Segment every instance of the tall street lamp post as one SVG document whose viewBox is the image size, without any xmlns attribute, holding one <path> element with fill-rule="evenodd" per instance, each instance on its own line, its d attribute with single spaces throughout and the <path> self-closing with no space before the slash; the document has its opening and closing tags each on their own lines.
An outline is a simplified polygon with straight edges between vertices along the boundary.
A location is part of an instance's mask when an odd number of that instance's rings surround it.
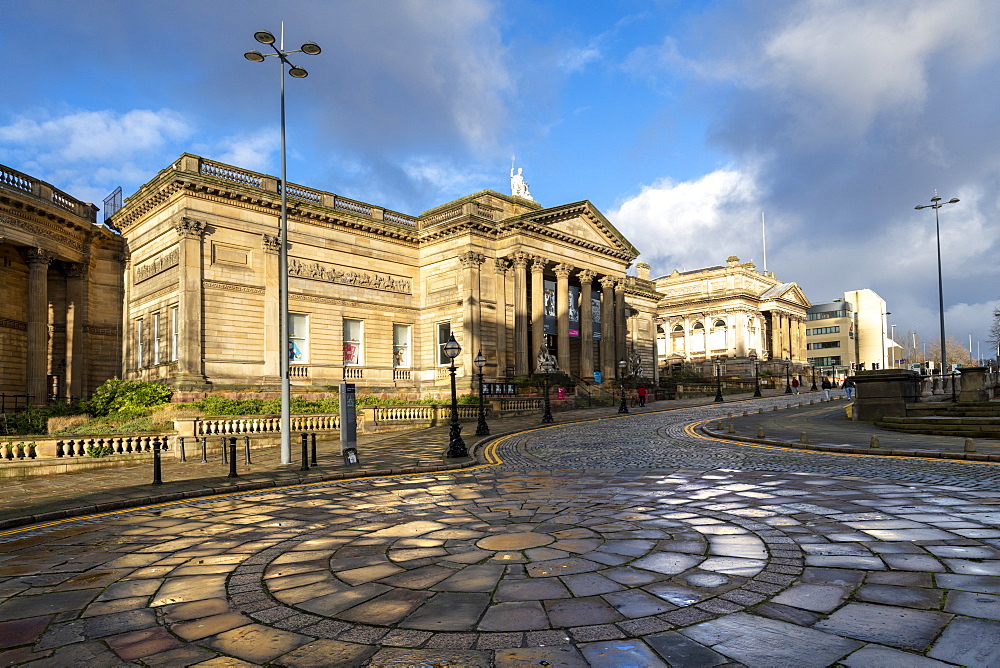
<svg viewBox="0 0 1000 668">
<path fill-rule="evenodd" d="M 450 361 L 449 369 L 451 386 L 451 410 L 448 457 L 453 458 L 467 457 L 468 453 L 465 443 L 461 436 L 461 425 L 459 424 L 456 385 L 456 368 L 453 361 L 461 352 L 461 347 L 452 333 L 444 348 L 444 352 Z"/>
<path fill-rule="evenodd" d="M 785 364 L 786 380 L 786 388 L 783 394 L 792 394 L 792 391 L 790 383 L 790 364 L 786 362 Z"/>
<path fill-rule="evenodd" d="M 543 343 L 539 353 L 539 367 L 543 371 L 545 379 L 544 402 L 544 410 L 541 423 L 553 423 L 553 418 L 551 411 L 550 388 L 550 375 L 556 368 L 556 360 L 549 352 L 547 346 Z"/>
<path fill-rule="evenodd" d="M 477 436 L 490 435 L 485 413 L 483 393 L 483 369 L 487 360 L 480 350 L 473 361 L 474 366 L 478 369 L 479 385 L 479 402 L 478 419 L 476 433 Z"/>
<path fill-rule="evenodd" d="M 305 42 L 300 49 L 285 51 L 283 43 L 283 23 L 279 46 L 275 46 L 275 36 L 267 30 L 260 30 L 254 33 L 254 38 L 260 43 L 271 47 L 274 52 L 263 54 L 256 50 L 247 51 L 243 57 L 253 62 L 263 62 L 267 56 L 275 56 L 281 61 L 280 84 L 280 133 L 281 177 L 280 183 L 281 205 L 279 239 L 279 352 L 281 387 L 281 411 L 280 426 L 281 438 L 280 455 L 282 464 L 291 464 L 290 389 L 290 378 L 288 322 L 288 238 L 286 178 L 285 88 L 284 83 L 285 65 L 289 68 L 288 73 L 295 78 L 304 78 L 309 74 L 305 69 L 294 66 L 286 56 L 299 52 L 314 56 L 321 53 L 321 48 L 313 42 Z"/>
<path fill-rule="evenodd" d="M 947 202 L 941 202 L 942 198 L 935 191 L 935 196 L 930 200 L 932 204 L 926 205 L 917 205 L 914 209 L 919 210 L 927 208 L 934 208 L 935 216 L 937 251 L 938 285 L 939 289 L 939 311 L 940 333 L 941 357 L 941 374 L 943 382 L 946 366 L 945 324 L 944 315 L 943 288 L 939 216 L 939 209 L 946 204 L 954 204 L 959 202 L 959 199 L 953 198 Z"/>
<path fill-rule="evenodd" d="M 618 363 L 619 372 L 621 383 L 621 401 L 618 410 L 618 414 L 629 413 L 629 411 L 626 403 L 625 386 L 625 371 L 628 364 L 626 360 L 620 360 Z"/>
<path fill-rule="evenodd" d="M 751 351 L 748 356 L 752 363 L 753 373 L 755 381 L 755 388 L 753 397 L 758 398 L 762 397 L 759 375 L 758 361 L 758 357 L 755 351 Z"/>
<path fill-rule="evenodd" d="M 724 357 L 717 357 L 715 360 L 717 387 L 716 395 L 714 401 L 718 403 L 724 402 L 724 398 L 722 393 L 721 374 Z"/>
</svg>

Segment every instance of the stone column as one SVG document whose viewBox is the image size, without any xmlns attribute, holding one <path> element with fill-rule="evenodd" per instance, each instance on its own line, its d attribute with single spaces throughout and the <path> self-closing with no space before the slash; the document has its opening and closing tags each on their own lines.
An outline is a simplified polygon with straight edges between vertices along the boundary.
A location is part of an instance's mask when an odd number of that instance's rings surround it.
<svg viewBox="0 0 1000 668">
<path fill-rule="evenodd" d="M 528 256 L 523 253 L 516 253 L 512 259 L 514 270 L 514 309 L 515 375 L 522 376 L 529 374 L 529 358 L 528 341 L 527 274 Z"/>
<path fill-rule="evenodd" d="M 28 289 L 28 305 L 26 372 L 26 392 L 32 405 L 43 405 L 47 403 L 48 337 L 48 297 L 47 274 L 52 255 L 43 249 L 35 248 L 27 251 L 26 261 L 29 266 Z"/>
<path fill-rule="evenodd" d="M 481 335 L 481 301 L 480 268 L 485 261 L 485 256 L 472 250 L 458 255 L 463 269 L 460 276 L 463 308 L 463 316 L 462 357 L 465 373 L 475 383 L 475 368 L 473 361 L 482 346 Z"/>
<path fill-rule="evenodd" d="M 123 298 L 121 328 L 121 378 L 128 378 L 127 372 L 129 371 L 134 347 L 131 343 L 130 314 L 132 283 L 133 285 L 131 255 L 126 249 L 122 255 L 123 269 Z"/>
<path fill-rule="evenodd" d="M 281 383 L 280 354 L 280 272 L 279 267 L 280 237 L 276 235 L 262 234 L 264 290 L 263 322 L 264 326 L 263 338 L 264 380 L 265 384 L 277 384 Z"/>
<path fill-rule="evenodd" d="M 177 378 L 178 383 L 190 385 L 204 385 L 206 381 L 204 374 L 202 341 L 204 336 L 202 283 L 203 279 L 203 239 L 207 223 L 189 218 L 184 218 L 174 225 L 179 237 L 179 301 L 180 335 Z"/>
<path fill-rule="evenodd" d="M 572 270 L 571 265 L 561 263 L 556 265 L 555 272 L 557 279 L 557 290 L 556 294 L 557 306 L 557 363 L 560 371 L 569 374 L 571 370 L 569 332 L 569 276 Z"/>
<path fill-rule="evenodd" d="M 580 297 L 581 301 L 580 308 L 580 340 L 581 346 L 580 369 L 580 376 L 586 380 L 592 380 L 594 371 L 593 342 L 592 282 L 595 276 L 595 272 L 585 269 L 579 271 L 577 275 L 581 283 Z"/>
<path fill-rule="evenodd" d="M 67 285 L 66 314 L 66 372 L 64 393 L 66 398 L 82 399 L 85 391 L 86 363 L 86 351 L 88 347 L 86 339 L 86 326 L 88 318 L 87 290 L 88 272 L 87 262 L 66 265 Z"/>
<path fill-rule="evenodd" d="M 544 295 L 543 276 L 546 263 L 545 259 L 537 256 L 533 258 L 531 269 L 532 277 L 532 340 L 531 344 L 532 350 L 529 360 L 532 365 L 537 364 L 537 355 L 544 341 Z"/>
<path fill-rule="evenodd" d="M 615 337 L 616 333 L 616 312 L 614 304 L 614 278 L 610 276 L 604 276 L 599 279 L 602 290 L 602 337 L 600 345 L 600 352 L 602 373 L 606 382 L 613 382 L 616 377 L 617 362 L 614 358 L 616 349 Z"/>
<path fill-rule="evenodd" d="M 625 281 L 619 278 L 615 283 L 615 318 L 616 328 L 615 365 L 620 360 L 627 359 L 627 326 L 625 296 Z"/>
<path fill-rule="evenodd" d="M 497 377 L 504 376 L 506 372 L 507 362 L 507 324 L 506 273 L 510 265 L 509 260 L 505 258 L 496 258 L 494 264 L 494 285 L 496 308 L 496 314 L 494 323 L 496 335 L 496 351 Z"/>
</svg>

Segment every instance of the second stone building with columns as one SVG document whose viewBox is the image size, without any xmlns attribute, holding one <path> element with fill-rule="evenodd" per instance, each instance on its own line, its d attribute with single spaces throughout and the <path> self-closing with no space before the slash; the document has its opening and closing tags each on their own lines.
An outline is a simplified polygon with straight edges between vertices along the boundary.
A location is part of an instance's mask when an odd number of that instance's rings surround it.
<svg viewBox="0 0 1000 668">
<path fill-rule="evenodd" d="M 287 185 L 289 233 L 288 269 L 291 382 L 301 389 L 328 389 L 347 380 L 363 391 L 425 396 L 447 388 L 449 360 L 442 349 L 452 332 L 463 348 L 455 363 L 464 388 L 473 386 L 473 359 L 480 350 L 486 358 L 485 381 L 505 380 L 534 373 L 540 347 L 545 344 L 572 383 L 615 382 L 623 359 L 631 375 L 640 359 L 644 377 L 655 378 L 655 312 L 658 298 L 646 264 L 638 263 L 638 277 L 625 274 L 640 252 L 587 200 L 548 208 L 528 199 L 485 190 L 414 216 L 304 186 Z M 110 222 L 121 234 L 128 252 L 124 269 L 123 374 L 130 378 L 160 379 L 184 390 L 269 388 L 279 383 L 278 274 L 279 181 L 275 178 L 185 153 L 129 198 Z"/>
</svg>

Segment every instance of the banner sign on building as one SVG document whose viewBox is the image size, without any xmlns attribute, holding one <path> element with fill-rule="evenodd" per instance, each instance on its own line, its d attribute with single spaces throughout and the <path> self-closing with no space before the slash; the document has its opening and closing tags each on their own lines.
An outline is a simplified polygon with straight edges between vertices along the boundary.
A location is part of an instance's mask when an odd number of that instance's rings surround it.
<svg viewBox="0 0 1000 668">
<path fill-rule="evenodd" d="M 570 337 L 580 337 L 580 288 L 575 286 L 569 286 L 568 291 L 569 302 L 568 309 L 568 333 Z"/>
<path fill-rule="evenodd" d="M 552 281 L 543 281 L 543 290 L 544 294 L 543 298 L 544 310 L 544 333 L 548 335 L 557 335 L 556 302 L 556 283 Z"/>
<path fill-rule="evenodd" d="M 598 297 L 592 297 L 592 308 L 591 306 L 593 324 L 592 335 L 594 340 L 599 340 L 602 338 L 601 325 L 601 299 Z"/>
</svg>

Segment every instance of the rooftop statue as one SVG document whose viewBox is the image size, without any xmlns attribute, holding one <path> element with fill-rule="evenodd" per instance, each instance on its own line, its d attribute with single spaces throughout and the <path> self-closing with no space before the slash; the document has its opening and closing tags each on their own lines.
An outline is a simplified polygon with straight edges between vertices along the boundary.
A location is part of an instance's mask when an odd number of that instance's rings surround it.
<svg viewBox="0 0 1000 668">
<path fill-rule="evenodd" d="M 522 176 L 523 168 L 517 168 L 516 174 L 513 165 L 514 159 L 512 156 L 512 166 L 510 172 L 510 176 L 512 195 L 534 201 L 528 190 L 528 185 Z"/>
</svg>

